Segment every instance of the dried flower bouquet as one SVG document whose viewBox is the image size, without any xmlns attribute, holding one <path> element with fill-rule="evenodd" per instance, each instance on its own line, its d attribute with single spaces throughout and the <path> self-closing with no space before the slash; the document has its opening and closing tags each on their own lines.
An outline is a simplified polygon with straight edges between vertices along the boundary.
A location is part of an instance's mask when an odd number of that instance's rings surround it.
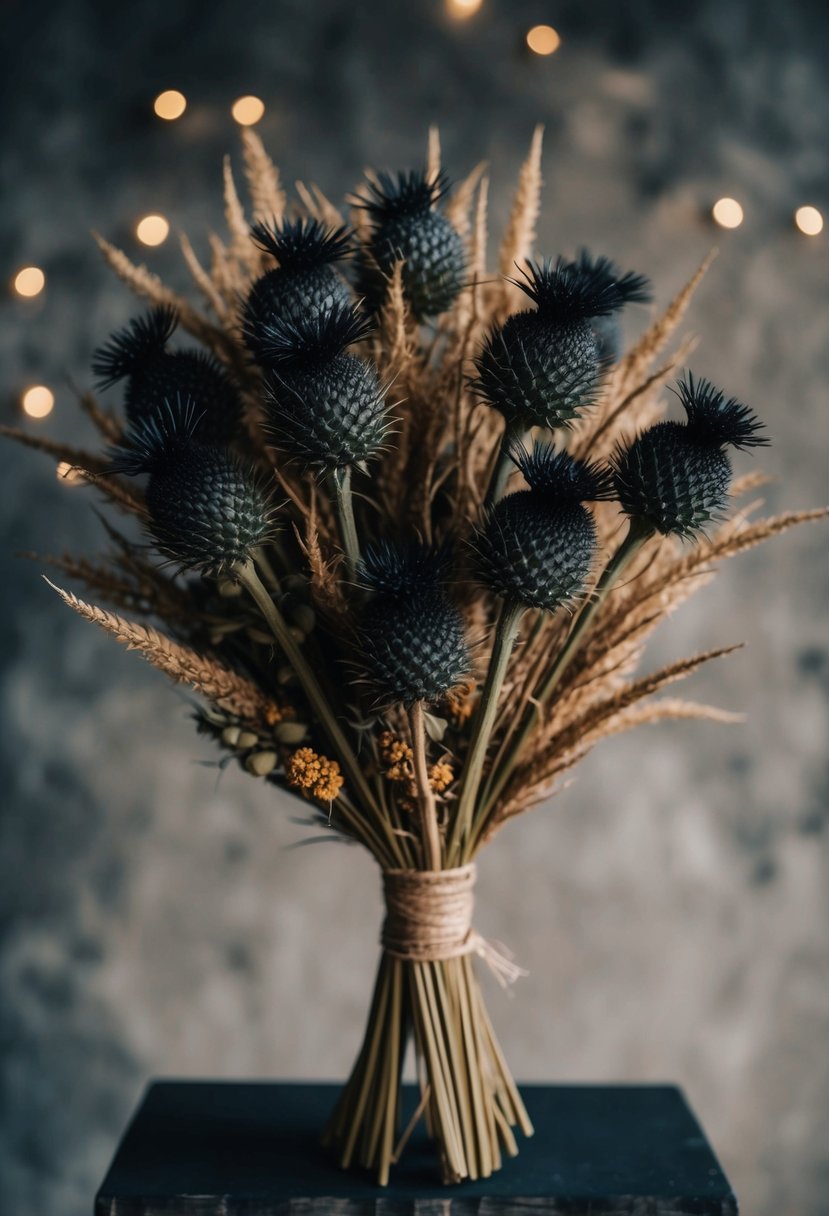
<svg viewBox="0 0 829 1216">
<path fill-rule="evenodd" d="M 109 608 L 59 592 L 70 606 L 202 696 L 197 725 L 248 772 L 306 799 L 322 829 L 368 848 L 382 869 L 387 911 L 380 964 L 363 1046 L 324 1136 L 344 1165 L 361 1164 L 385 1184 L 415 1120 L 402 1127 L 400 1093 L 406 1046 L 413 1040 L 424 1115 L 447 1183 L 488 1176 L 532 1129 L 491 1025 L 472 966 L 476 953 L 507 983 L 518 969 L 471 928 L 476 854 L 507 822 L 551 796 L 567 773 L 602 737 L 666 718 L 732 719 L 718 709 L 656 694 L 732 647 L 720 647 L 635 678 L 645 640 L 662 619 L 713 576 L 716 564 L 821 511 L 753 521 L 738 501 L 763 480 L 753 473 L 732 481 L 729 450 L 765 443 L 752 411 L 689 373 L 678 384 L 683 421 L 664 421 L 664 381 L 691 349 L 688 342 L 662 356 L 706 266 L 623 356 L 617 314 L 627 302 L 649 299 L 646 280 L 584 252 L 575 260 L 531 261 L 541 185 L 541 132 L 534 134 L 494 273 L 487 270 L 487 177 L 481 166 L 453 190 L 442 173 L 435 131 L 424 171 L 372 176 L 352 201 L 351 228 L 317 187 L 299 184 L 292 207 L 257 135 L 244 131 L 244 168 L 253 207 L 248 221 L 227 162 L 223 185 L 229 238 L 211 237 L 208 270 L 183 235 L 182 251 L 204 303 L 200 310 L 100 238 L 98 243 L 114 271 L 153 307 L 99 349 L 93 366 L 101 387 L 123 386 L 123 407 L 113 412 L 87 393 L 81 403 L 104 440 L 104 452 L 86 452 L 18 432 L 9 433 L 57 459 L 65 475 L 91 482 L 116 510 L 139 520 L 151 544 L 135 541 L 108 522 L 110 552 L 98 562 L 62 555 L 48 560 Z M 177 326 L 202 344 L 198 352 L 173 341 Z"/>
</svg>

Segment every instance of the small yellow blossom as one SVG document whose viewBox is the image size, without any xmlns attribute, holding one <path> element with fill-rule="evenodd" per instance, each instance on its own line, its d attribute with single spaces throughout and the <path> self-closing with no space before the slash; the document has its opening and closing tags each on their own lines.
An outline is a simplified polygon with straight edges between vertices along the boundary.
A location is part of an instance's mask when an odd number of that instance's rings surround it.
<svg viewBox="0 0 829 1216">
<path fill-rule="evenodd" d="M 384 731 L 379 738 L 379 750 L 385 776 L 392 782 L 411 782 L 413 775 L 413 755 L 411 747 L 390 731 Z"/>
<path fill-rule="evenodd" d="M 432 788 L 436 793 L 442 793 L 449 787 L 454 779 L 454 771 L 447 757 L 444 758 L 432 765 L 429 770 L 429 781 Z"/>
<path fill-rule="evenodd" d="M 286 775 L 289 785 L 299 789 L 308 796 L 323 802 L 331 802 L 338 796 L 343 784 L 343 779 L 338 762 L 318 754 L 311 747 L 303 747 L 296 750 L 289 758 L 286 765 Z"/>
<path fill-rule="evenodd" d="M 475 680 L 470 680 L 446 692 L 444 701 L 448 713 L 455 725 L 461 725 L 469 719 L 474 711 L 476 700 L 476 684 Z"/>
</svg>

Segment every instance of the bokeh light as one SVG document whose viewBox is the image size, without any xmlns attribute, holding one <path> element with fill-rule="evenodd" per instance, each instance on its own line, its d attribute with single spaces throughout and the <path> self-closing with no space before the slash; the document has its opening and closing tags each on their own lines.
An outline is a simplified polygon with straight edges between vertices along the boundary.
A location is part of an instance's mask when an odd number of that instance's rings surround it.
<svg viewBox="0 0 829 1216">
<path fill-rule="evenodd" d="M 231 112 L 234 119 L 239 125 L 248 126 L 258 123 L 264 115 L 265 109 L 264 102 L 258 97 L 251 95 L 239 97 L 233 104 Z"/>
<path fill-rule="evenodd" d="M 163 215 L 151 214 L 141 218 L 136 227 L 136 235 L 141 242 L 148 246 L 157 246 L 163 243 L 169 234 L 169 223 Z"/>
<path fill-rule="evenodd" d="M 809 205 L 804 205 L 797 209 L 794 216 L 796 226 L 804 235 L 813 236 L 819 235 L 825 225 L 822 214 L 816 207 Z"/>
<path fill-rule="evenodd" d="M 182 116 L 186 109 L 187 103 L 186 97 L 178 90 L 171 89 L 164 91 L 157 96 L 154 103 L 154 111 L 157 116 L 168 121 L 172 121 Z"/>
<path fill-rule="evenodd" d="M 715 222 L 722 228 L 733 229 L 738 227 L 743 223 L 744 213 L 742 206 L 736 199 L 729 197 L 722 197 L 714 203 L 711 214 Z"/>
<path fill-rule="evenodd" d="M 561 39 L 559 34 L 552 26 L 541 24 L 531 28 L 526 36 L 526 43 L 530 50 L 541 56 L 546 56 L 555 52 L 561 44 Z"/>
<path fill-rule="evenodd" d="M 54 408 L 55 400 L 53 392 L 46 385 L 35 385 L 25 390 L 21 399 L 21 408 L 28 417 L 35 419 L 41 419 L 47 417 Z"/>
<path fill-rule="evenodd" d="M 450 15 L 462 19 L 470 17 L 479 11 L 482 6 L 482 0 L 447 0 L 446 6 Z"/>
<path fill-rule="evenodd" d="M 30 298 L 38 296 L 45 286 L 45 274 L 39 267 L 29 266 L 21 269 L 14 278 L 14 289 L 17 294 L 23 297 Z"/>
</svg>

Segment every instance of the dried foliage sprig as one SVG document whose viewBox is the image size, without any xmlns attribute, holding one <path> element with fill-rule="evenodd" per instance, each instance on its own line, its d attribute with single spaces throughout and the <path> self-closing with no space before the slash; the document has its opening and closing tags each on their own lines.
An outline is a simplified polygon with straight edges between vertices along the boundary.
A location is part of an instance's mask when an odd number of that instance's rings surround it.
<svg viewBox="0 0 829 1216">
<path fill-rule="evenodd" d="M 102 390 L 120 390 L 120 410 L 106 409 L 89 393 L 82 402 L 105 450 L 89 452 L 5 428 L 3 434 L 68 464 L 141 523 L 147 540 L 133 543 L 110 527 L 111 552 L 99 562 L 63 555 L 50 563 L 113 606 L 111 612 L 59 590 L 66 603 L 203 698 L 197 726 L 248 772 L 308 801 L 328 833 L 363 844 L 383 868 L 389 916 L 365 1042 L 325 1135 L 345 1166 L 359 1161 L 385 1183 L 410 1130 L 397 1127 L 400 1079 L 408 1038 L 414 1039 L 426 1112 L 446 1181 L 486 1176 L 517 1150 L 514 1129 L 532 1130 L 486 1013 L 469 955 L 479 953 L 503 981 L 517 970 L 476 935 L 470 924 L 475 855 L 502 826 L 561 788 L 562 778 L 604 737 L 664 719 L 734 720 L 725 710 L 653 695 L 732 648 L 713 650 L 637 678 L 636 669 L 652 629 L 712 577 L 719 562 L 826 511 L 799 512 L 758 520 L 737 499 L 762 483 L 757 473 L 733 480 L 730 452 L 764 445 L 762 425 L 749 408 L 688 371 L 675 389 L 685 419 L 666 418 L 666 379 L 688 359 L 693 343 L 674 336 L 710 258 L 625 354 L 619 313 L 652 297 L 646 278 L 584 249 L 574 257 L 535 257 L 535 231 L 540 212 L 542 130 L 536 129 L 492 275 L 487 270 L 487 178 L 479 165 L 453 190 L 433 130 L 422 169 L 370 174 L 352 197 L 351 229 L 317 186 L 299 183 L 293 203 L 255 132 L 243 133 L 243 168 L 250 199 L 250 222 L 229 159 L 222 174 L 227 238 L 211 235 L 203 258 L 184 236 L 181 251 L 203 304 L 195 306 L 103 239 L 96 240 L 112 269 L 151 307 L 100 347 L 93 364 Z M 206 349 L 182 347 L 177 328 Z"/>
</svg>

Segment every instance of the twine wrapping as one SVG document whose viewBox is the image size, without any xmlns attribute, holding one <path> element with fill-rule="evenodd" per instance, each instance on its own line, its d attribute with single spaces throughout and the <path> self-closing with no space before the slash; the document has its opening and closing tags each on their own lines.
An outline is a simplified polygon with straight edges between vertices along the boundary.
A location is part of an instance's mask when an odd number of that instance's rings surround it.
<svg viewBox="0 0 829 1216">
<path fill-rule="evenodd" d="M 528 973 L 515 963 L 505 947 L 488 942 L 472 926 L 474 903 L 474 888 L 477 872 L 473 862 L 461 867 L 439 871 L 383 870 L 383 884 L 386 912 L 380 943 L 387 954 L 407 962 L 434 962 L 475 954 L 482 958 L 500 984 L 505 987 Z"/>
</svg>

